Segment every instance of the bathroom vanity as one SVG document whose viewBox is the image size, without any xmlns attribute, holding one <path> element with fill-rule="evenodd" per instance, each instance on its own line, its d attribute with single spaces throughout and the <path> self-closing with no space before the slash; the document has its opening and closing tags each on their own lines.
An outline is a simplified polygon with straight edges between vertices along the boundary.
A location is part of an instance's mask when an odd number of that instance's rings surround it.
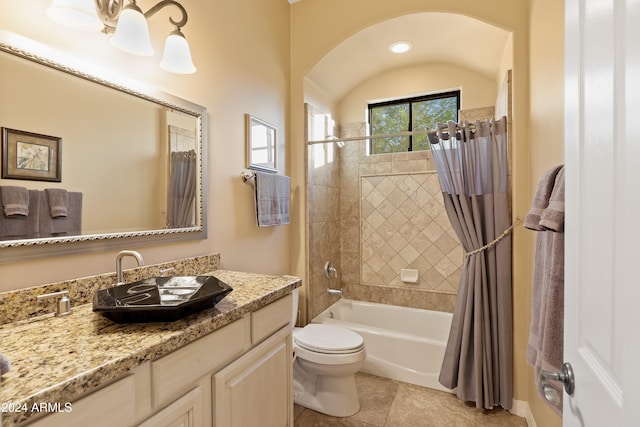
<svg viewBox="0 0 640 427">
<path fill-rule="evenodd" d="M 301 285 L 298 278 L 287 276 L 273 276 L 217 270 L 210 273 L 231 286 L 234 290 L 214 307 L 174 322 L 117 324 L 92 311 L 91 303 L 74 307 L 72 315 L 8 324 L 0 327 L 1 350 L 11 360 L 12 370 L 1 379 L 0 400 L 3 405 L 2 426 L 123 426 L 243 426 L 256 425 L 293 426 L 291 317 L 292 311 L 292 290 Z"/>
</svg>

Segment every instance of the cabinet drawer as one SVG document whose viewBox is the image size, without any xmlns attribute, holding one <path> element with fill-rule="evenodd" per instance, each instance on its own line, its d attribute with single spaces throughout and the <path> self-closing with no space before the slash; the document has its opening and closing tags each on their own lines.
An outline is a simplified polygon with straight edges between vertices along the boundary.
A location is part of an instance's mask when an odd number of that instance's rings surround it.
<svg viewBox="0 0 640 427">
<path fill-rule="evenodd" d="M 61 412 L 45 416 L 30 424 L 29 427 L 44 427 L 51 426 L 80 427 L 90 426 L 94 427 L 132 426 L 134 422 L 135 406 L 135 382 L 133 376 L 129 376 L 116 382 L 86 396 L 72 403 L 69 412 Z M 66 410 L 63 404 L 62 411 Z"/>
<path fill-rule="evenodd" d="M 292 295 L 290 294 L 256 311 L 251 314 L 251 332 L 252 344 L 254 345 L 271 335 L 292 320 Z"/>
<path fill-rule="evenodd" d="M 190 390 L 195 382 L 206 374 L 213 371 L 218 370 L 245 352 L 250 346 L 250 320 L 248 315 L 241 319 L 223 327 L 151 363 L 152 403 L 154 409 L 158 408 Z"/>
</svg>

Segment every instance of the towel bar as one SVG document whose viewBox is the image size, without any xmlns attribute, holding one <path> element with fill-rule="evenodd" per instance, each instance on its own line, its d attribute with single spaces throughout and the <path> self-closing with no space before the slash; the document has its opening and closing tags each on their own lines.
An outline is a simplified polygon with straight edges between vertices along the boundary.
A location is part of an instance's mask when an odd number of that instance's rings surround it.
<svg viewBox="0 0 640 427">
<path fill-rule="evenodd" d="M 256 177 L 255 172 L 249 172 L 243 171 L 241 174 L 241 175 L 243 182 L 247 182 L 247 181 Z"/>
</svg>

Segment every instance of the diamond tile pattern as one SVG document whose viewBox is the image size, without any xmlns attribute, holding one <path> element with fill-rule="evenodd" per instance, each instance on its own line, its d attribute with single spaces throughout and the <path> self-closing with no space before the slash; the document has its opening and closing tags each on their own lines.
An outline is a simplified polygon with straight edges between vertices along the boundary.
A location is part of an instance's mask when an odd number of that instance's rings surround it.
<svg viewBox="0 0 640 427">
<path fill-rule="evenodd" d="M 427 172 L 396 175 L 361 176 L 361 284 L 415 288 L 456 294 L 463 260 L 463 251 L 448 220 L 444 207 L 436 173 Z M 402 268 L 419 269 L 419 284 L 408 284 L 400 281 L 400 272 Z"/>
</svg>

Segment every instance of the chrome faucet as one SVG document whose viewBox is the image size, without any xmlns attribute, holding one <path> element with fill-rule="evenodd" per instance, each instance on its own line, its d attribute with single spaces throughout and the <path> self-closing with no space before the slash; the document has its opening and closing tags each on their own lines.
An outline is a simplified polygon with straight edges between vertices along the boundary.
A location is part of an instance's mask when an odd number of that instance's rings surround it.
<svg viewBox="0 0 640 427">
<path fill-rule="evenodd" d="M 122 265 L 122 259 L 126 256 L 130 256 L 136 259 L 138 266 L 144 265 L 144 261 L 141 254 L 139 252 L 130 250 L 123 250 L 117 255 L 116 260 L 116 265 L 117 283 L 119 284 L 124 282 L 124 279 Z"/>
<path fill-rule="evenodd" d="M 331 261 L 327 261 L 325 264 L 324 269 L 325 276 L 329 279 L 332 277 L 337 278 L 338 274 L 336 268 L 332 265 Z"/>
</svg>

